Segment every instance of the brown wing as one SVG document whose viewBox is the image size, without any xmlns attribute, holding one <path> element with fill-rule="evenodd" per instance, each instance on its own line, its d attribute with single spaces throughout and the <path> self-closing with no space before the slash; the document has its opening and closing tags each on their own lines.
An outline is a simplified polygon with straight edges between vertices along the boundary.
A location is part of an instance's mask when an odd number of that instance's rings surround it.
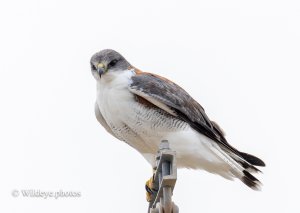
<svg viewBox="0 0 300 213">
<path fill-rule="evenodd" d="M 183 89 L 179 86 L 173 82 L 165 78 L 150 73 L 146 73 L 138 71 L 136 75 L 132 77 L 132 82 L 129 87 L 129 90 L 133 93 L 144 98 L 153 104 L 168 112 L 174 116 L 181 119 L 190 124 L 190 126 L 200 133 L 204 135 L 213 140 L 219 144 L 221 148 L 231 152 L 252 164 L 262 166 L 264 165 L 263 161 L 251 155 L 251 159 L 245 158 L 244 153 L 240 152 L 229 144 L 226 140 L 223 133 L 219 127 L 214 122 L 210 121 L 203 108 L 200 104 L 196 101 Z"/>
</svg>

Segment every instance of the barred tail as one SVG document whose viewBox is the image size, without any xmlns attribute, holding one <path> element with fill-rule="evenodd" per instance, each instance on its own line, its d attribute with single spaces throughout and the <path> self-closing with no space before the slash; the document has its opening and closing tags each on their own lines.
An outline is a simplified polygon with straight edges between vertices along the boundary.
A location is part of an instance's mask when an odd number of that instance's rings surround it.
<svg viewBox="0 0 300 213">
<path fill-rule="evenodd" d="M 239 156 L 227 149 L 221 149 L 217 144 L 213 143 L 211 147 L 210 147 L 213 152 L 229 166 L 229 170 L 233 175 L 239 179 L 246 185 L 252 189 L 255 190 L 259 190 L 261 189 L 262 183 L 256 178 L 251 174 L 251 172 L 253 173 L 260 172 L 260 170 L 256 168 L 253 164 L 246 160 L 243 155 Z M 248 154 L 246 155 L 253 157 L 257 162 L 257 164 L 264 165 L 263 161 L 260 160 L 260 159 Z M 258 159 L 261 161 L 256 160 Z"/>
</svg>

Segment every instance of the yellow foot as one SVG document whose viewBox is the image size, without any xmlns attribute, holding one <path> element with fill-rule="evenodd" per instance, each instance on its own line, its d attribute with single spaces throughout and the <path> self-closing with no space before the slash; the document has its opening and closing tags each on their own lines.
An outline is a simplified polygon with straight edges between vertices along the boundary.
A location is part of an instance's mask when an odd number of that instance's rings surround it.
<svg viewBox="0 0 300 213">
<path fill-rule="evenodd" d="M 146 182 L 145 186 L 146 192 L 146 199 L 149 203 L 150 202 L 154 199 L 154 193 L 157 191 L 154 187 L 154 175 Z"/>
</svg>

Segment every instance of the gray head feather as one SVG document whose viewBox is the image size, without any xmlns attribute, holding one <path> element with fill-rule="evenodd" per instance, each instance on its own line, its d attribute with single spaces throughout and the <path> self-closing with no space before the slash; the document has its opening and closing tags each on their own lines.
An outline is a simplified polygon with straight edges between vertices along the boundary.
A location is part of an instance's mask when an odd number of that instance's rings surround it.
<svg viewBox="0 0 300 213">
<path fill-rule="evenodd" d="M 107 72 L 119 71 L 126 70 L 131 67 L 131 66 L 127 60 L 119 53 L 113 50 L 109 49 L 104 49 L 99 52 L 95 53 L 91 58 L 90 62 L 93 75 L 95 76 L 97 72 L 97 70 L 100 76 L 100 77 Z M 103 68 L 102 73 L 98 71 L 99 64 L 103 64 Z"/>
</svg>

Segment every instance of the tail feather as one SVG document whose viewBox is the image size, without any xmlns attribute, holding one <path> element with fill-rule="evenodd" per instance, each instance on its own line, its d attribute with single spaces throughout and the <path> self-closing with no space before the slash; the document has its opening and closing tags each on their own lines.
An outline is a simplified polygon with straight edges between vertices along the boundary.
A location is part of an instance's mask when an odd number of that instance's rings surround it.
<svg viewBox="0 0 300 213">
<path fill-rule="evenodd" d="M 244 158 L 240 156 L 239 156 L 232 152 L 224 150 L 228 155 L 240 164 L 243 168 L 249 172 L 253 173 L 257 173 L 260 172 L 261 174 L 261 170 L 260 170 L 256 167 L 252 163 L 248 161 L 249 160 Z"/>
<path fill-rule="evenodd" d="M 251 173 L 261 173 L 263 172 L 251 164 L 246 161 L 242 159 L 237 159 L 233 157 L 238 163 L 240 163 L 245 170 Z"/>
<path fill-rule="evenodd" d="M 247 161 L 253 165 L 257 166 L 261 166 L 264 167 L 265 165 L 265 164 L 262 160 L 257 157 L 247 153 L 241 152 L 239 152 L 242 157 Z"/>
<path fill-rule="evenodd" d="M 262 185 L 262 183 L 249 172 L 260 172 L 260 170 L 258 169 L 245 159 L 227 150 L 226 151 L 222 149 L 216 144 L 212 144 L 211 150 L 220 158 L 225 162 L 226 162 L 229 167 L 230 172 L 236 177 L 240 179 L 243 183 L 249 187 L 254 190 L 260 190 Z"/>
<path fill-rule="evenodd" d="M 249 187 L 254 190 L 261 190 L 261 186 L 262 186 L 261 182 L 247 171 L 245 170 L 243 170 L 244 175 L 241 179 L 241 181 Z"/>
</svg>

